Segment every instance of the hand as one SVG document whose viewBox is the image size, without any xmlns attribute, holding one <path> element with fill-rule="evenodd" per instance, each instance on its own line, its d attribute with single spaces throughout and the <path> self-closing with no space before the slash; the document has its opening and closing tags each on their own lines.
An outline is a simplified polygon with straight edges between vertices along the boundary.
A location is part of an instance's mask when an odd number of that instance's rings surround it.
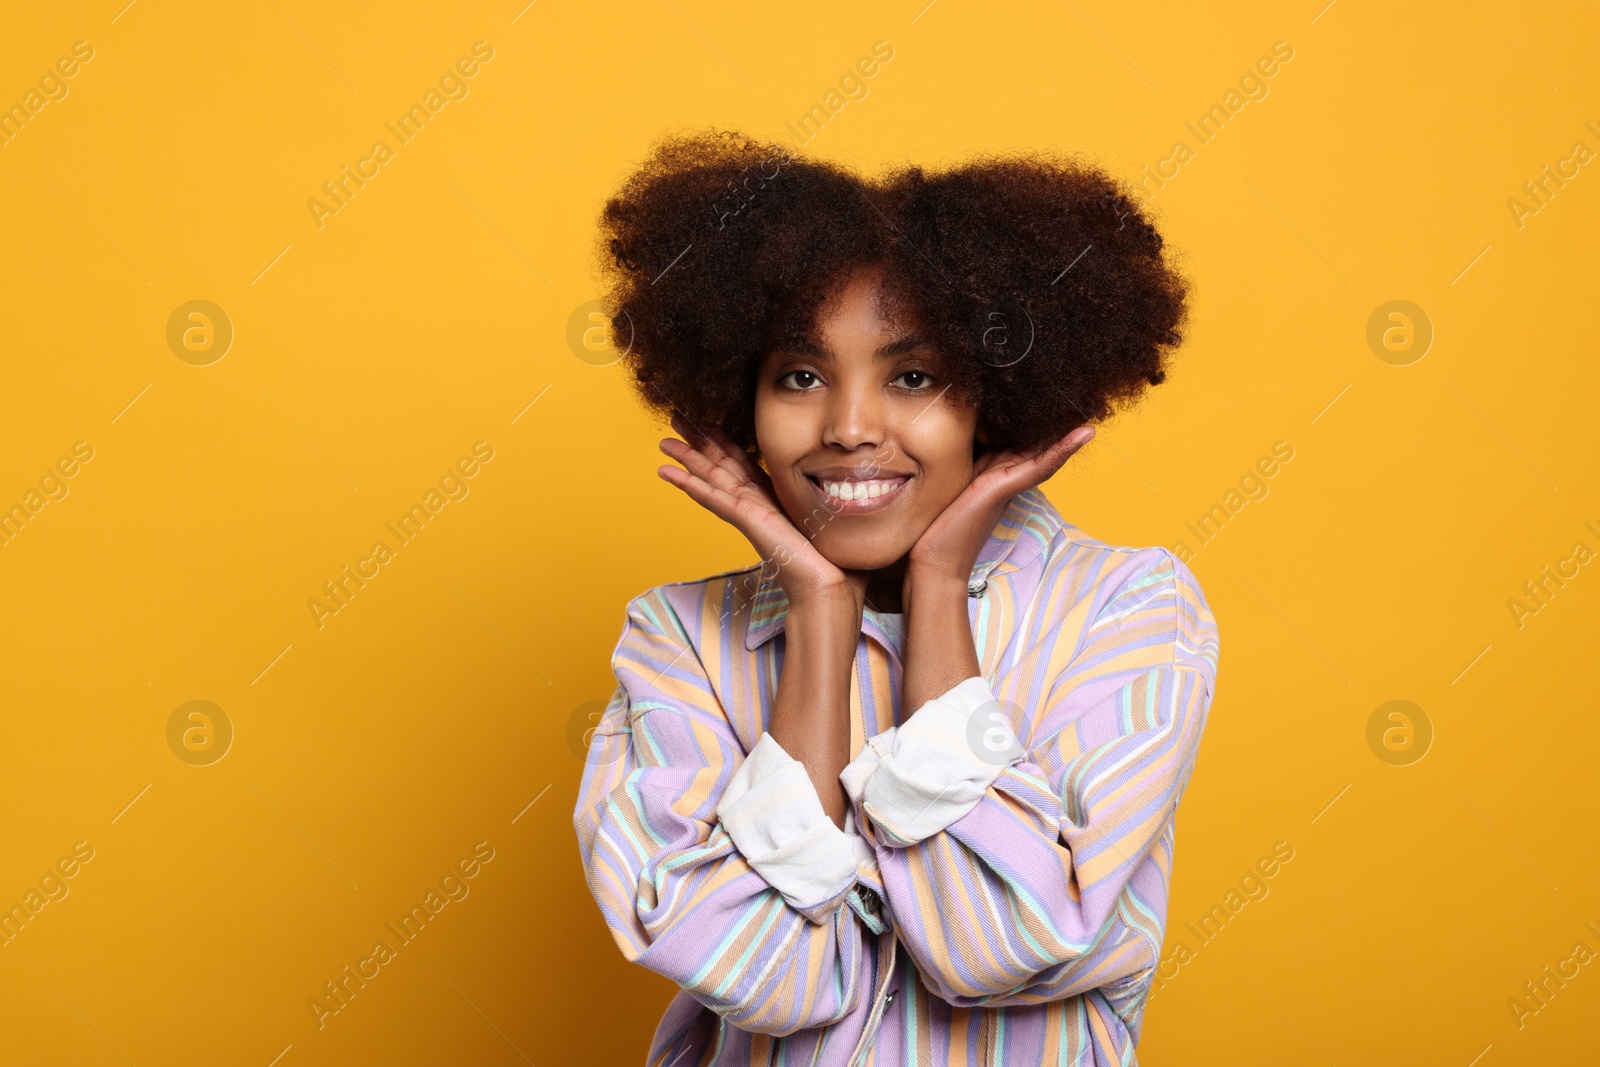
<svg viewBox="0 0 1600 1067">
<path fill-rule="evenodd" d="M 993 452 L 979 459 L 973 481 L 937 518 L 912 547 L 901 594 L 906 608 L 908 653 L 902 685 L 902 705 L 908 715 L 967 678 L 982 676 L 969 618 L 967 584 L 979 553 L 993 531 L 1008 503 L 1016 494 L 1042 483 L 1095 434 L 1092 427 L 1081 427 L 1059 440 L 1031 453 Z"/>
<path fill-rule="evenodd" d="M 777 578 L 793 606 L 813 600 L 851 597 L 858 602 L 862 596 L 842 570 L 829 562 L 783 512 L 772 489 L 769 476 L 718 428 L 710 427 L 701 432 L 680 416 L 673 416 L 672 426 L 685 440 L 667 438 L 660 443 L 661 450 L 684 467 L 662 466 L 657 474 L 712 513 L 735 527 L 750 541 L 766 567 L 776 567 Z"/>
<path fill-rule="evenodd" d="M 1038 450 L 1025 453 L 1013 451 L 990 452 L 977 460 L 974 479 L 921 536 L 910 552 L 907 580 L 915 573 L 940 579 L 957 580 L 965 587 L 977 558 L 1012 497 L 1053 477 L 1071 455 L 1093 438 L 1096 429 L 1084 425 Z"/>
</svg>

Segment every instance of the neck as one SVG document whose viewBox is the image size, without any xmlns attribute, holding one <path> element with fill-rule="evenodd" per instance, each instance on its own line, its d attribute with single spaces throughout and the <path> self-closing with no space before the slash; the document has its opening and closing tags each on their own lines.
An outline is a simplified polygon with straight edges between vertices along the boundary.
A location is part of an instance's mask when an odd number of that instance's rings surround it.
<svg viewBox="0 0 1600 1067">
<path fill-rule="evenodd" d="M 870 571 L 847 571 L 850 580 L 863 592 L 866 605 L 880 612 L 899 613 L 903 611 L 902 592 L 909 559 L 907 554 L 888 566 Z"/>
</svg>

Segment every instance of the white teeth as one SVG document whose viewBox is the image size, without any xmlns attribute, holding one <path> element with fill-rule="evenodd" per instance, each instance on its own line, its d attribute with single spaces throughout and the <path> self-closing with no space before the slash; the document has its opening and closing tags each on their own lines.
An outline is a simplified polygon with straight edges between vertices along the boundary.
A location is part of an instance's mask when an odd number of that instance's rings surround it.
<svg viewBox="0 0 1600 1067">
<path fill-rule="evenodd" d="M 828 496 L 842 501 L 859 500 L 870 500 L 889 495 L 898 489 L 901 484 L 901 480 L 875 480 L 837 482 L 833 481 L 822 481 L 822 487 Z"/>
</svg>

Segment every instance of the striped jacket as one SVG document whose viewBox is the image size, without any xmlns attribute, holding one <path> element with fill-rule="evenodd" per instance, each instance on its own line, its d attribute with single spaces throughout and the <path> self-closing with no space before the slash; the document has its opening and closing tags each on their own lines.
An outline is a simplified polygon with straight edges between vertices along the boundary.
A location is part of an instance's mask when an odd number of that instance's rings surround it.
<svg viewBox="0 0 1600 1067">
<path fill-rule="evenodd" d="M 969 611 L 982 674 L 908 714 L 899 699 L 905 641 L 898 617 L 865 610 L 851 685 L 852 761 L 840 777 L 852 802 L 843 832 L 827 817 L 804 771 L 765 730 L 781 670 L 787 598 L 759 567 L 655 589 L 632 601 L 612 665 L 619 685 L 591 739 L 574 819 L 587 882 L 623 956 L 680 984 L 648 1050 L 648 1067 L 706 1065 L 940 1067 L 950 1064 L 1131 1064 L 1163 938 L 1177 805 L 1189 778 L 1212 697 L 1218 652 L 1216 624 L 1193 574 L 1166 549 L 1106 546 L 1064 521 L 1038 489 L 1015 496 L 983 550 L 969 583 Z"/>
</svg>

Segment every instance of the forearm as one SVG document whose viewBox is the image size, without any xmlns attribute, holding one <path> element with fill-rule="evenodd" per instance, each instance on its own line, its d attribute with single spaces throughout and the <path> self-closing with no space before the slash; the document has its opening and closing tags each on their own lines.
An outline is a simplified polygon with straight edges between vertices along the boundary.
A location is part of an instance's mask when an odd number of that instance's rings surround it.
<svg viewBox="0 0 1600 1067">
<path fill-rule="evenodd" d="M 838 777 L 850 759 L 849 691 L 853 660 L 860 631 L 860 608 L 847 601 L 792 604 L 785 625 L 785 652 L 776 697 L 767 730 L 790 756 L 804 765 L 827 814 L 842 830 L 849 799 Z"/>
<path fill-rule="evenodd" d="M 968 613 L 966 581 L 948 576 L 918 573 L 914 567 L 908 573 L 905 588 L 907 639 L 902 705 L 908 715 L 963 681 L 980 675 L 980 668 Z"/>
</svg>

